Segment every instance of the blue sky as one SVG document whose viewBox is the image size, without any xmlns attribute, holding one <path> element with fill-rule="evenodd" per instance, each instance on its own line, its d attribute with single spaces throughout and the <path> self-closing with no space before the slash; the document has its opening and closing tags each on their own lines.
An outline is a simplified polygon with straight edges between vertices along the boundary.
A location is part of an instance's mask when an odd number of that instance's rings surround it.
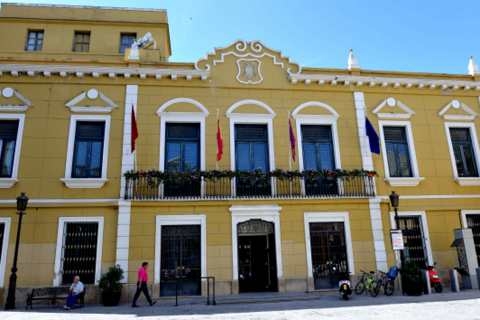
<svg viewBox="0 0 480 320">
<path fill-rule="evenodd" d="M 480 63 L 480 20 L 478 16 L 480 9 L 480 1 L 414 0 L 395 1 L 391 0 L 376 1 L 344 0 L 340 1 L 306 0 L 244 0 L 240 1 L 226 0 L 160 0 L 156 1 L 130 0 L 76 0 L 24 1 L 20 0 L 16 2 L 117 6 L 168 9 L 173 53 L 171 61 L 194 62 L 216 47 L 225 46 L 238 39 L 259 40 L 304 66 L 345 68 L 349 48 L 353 48 L 363 69 L 417 71 L 466 74 L 469 55 L 477 56 Z"/>
</svg>

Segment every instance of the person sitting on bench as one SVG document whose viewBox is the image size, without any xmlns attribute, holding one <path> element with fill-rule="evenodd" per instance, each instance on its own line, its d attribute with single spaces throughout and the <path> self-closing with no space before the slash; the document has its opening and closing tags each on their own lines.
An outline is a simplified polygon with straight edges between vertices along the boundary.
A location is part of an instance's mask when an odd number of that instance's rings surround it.
<svg viewBox="0 0 480 320">
<path fill-rule="evenodd" d="M 80 281 L 80 277 L 77 275 L 75 276 L 74 277 L 73 282 L 69 290 L 69 293 L 66 301 L 66 305 L 64 307 L 65 310 L 70 310 L 70 309 L 75 307 L 80 296 L 84 291 L 84 284 Z"/>
</svg>

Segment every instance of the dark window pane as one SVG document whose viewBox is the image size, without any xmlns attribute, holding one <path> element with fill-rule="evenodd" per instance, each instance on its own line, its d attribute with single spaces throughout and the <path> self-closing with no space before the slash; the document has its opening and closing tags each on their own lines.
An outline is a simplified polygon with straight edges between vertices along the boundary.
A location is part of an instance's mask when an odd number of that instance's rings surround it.
<svg viewBox="0 0 480 320">
<path fill-rule="evenodd" d="M 26 41 L 25 50 L 28 51 L 38 51 L 42 50 L 43 42 L 43 34 L 44 36 L 43 30 L 29 30 L 28 33 Z"/>
<path fill-rule="evenodd" d="M 406 129 L 407 128 L 403 127 L 383 126 L 385 144 L 386 148 L 388 165 L 391 178 L 392 177 L 413 177 L 408 143 L 406 135 Z"/>
<path fill-rule="evenodd" d="M 1 120 L 0 123 L 0 177 L 11 177 L 12 175 L 13 165 L 16 143 L 19 120 Z"/>
<path fill-rule="evenodd" d="M 136 39 L 136 33 L 121 33 L 120 42 L 120 46 L 119 51 L 120 53 L 124 53 L 125 51 L 125 49 L 130 48 L 132 44 Z"/>
<path fill-rule="evenodd" d="M 188 123 L 166 123 L 166 161 L 165 165 L 166 171 L 177 171 L 181 172 L 190 171 L 195 171 L 199 170 L 200 164 L 200 125 L 197 123 L 192 124 Z"/>
<path fill-rule="evenodd" d="M 302 125 L 301 127 L 304 164 L 304 170 L 328 170 L 335 169 L 334 146 L 333 147 L 332 129 L 330 125 Z"/>
<path fill-rule="evenodd" d="M 78 121 L 76 128 L 74 152 L 72 167 L 72 178 L 100 178 L 102 174 L 103 148 L 105 129 L 105 122 L 94 122 Z"/>
<path fill-rule="evenodd" d="M 459 177 L 478 177 L 478 170 L 475 155 L 471 138 L 471 134 L 469 128 L 449 128 L 450 133 L 457 171 Z"/>
<path fill-rule="evenodd" d="M 89 51 L 90 37 L 90 32 L 84 32 L 76 31 L 74 35 L 73 51 L 78 52 L 87 52 Z"/>
<path fill-rule="evenodd" d="M 237 124 L 235 127 L 235 141 L 236 147 L 235 151 L 236 155 L 236 170 L 241 171 L 250 171 L 259 170 L 265 172 L 269 171 L 268 131 L 267 129 L 267 125 L 249 124 Z"/>
</svg>

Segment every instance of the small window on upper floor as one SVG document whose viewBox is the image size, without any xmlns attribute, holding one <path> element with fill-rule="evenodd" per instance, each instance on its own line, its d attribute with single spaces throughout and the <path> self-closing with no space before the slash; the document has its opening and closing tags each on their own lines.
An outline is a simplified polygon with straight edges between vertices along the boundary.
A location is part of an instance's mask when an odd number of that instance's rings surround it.
<svg viewBox="0 0 480 320">
<path fill-rule="evenodd" d="M 386 126 L 383 128 L 384 134 L 385 146 L 386 148 L 390 177 L 413 177 L 411 162 L 411 157 L 407 137 L 406 128 L 401 126 Z"/>
<path fill-rule="evenodd" d="M 9 178 L 12 177 L 13 172 L 15 152 L 17 141 L 17 135 L 19 124 L 19 120 L 1 120 L 0 123 L 0 177 L 4 178 L 5 177 Z"/>
<path fill-rule="evenodd" d="M 73 155 L 71 178 L 101 178 L 102 174 L 102 168 L 104 148 L 105 126 L 105 121 L 78 121 L 76 124 L 76 128 Z"/>
<path fill-rule="evenodd" d="M 41 51 L 42 49 L 44 37 L 44 31 L 42 30 L 28 30 L 27 38 L 26 40 L 25 51 Z"/>
<path fill-rule="evenodd" d="M 120 38 L 120 44 L 119 51 L 120 53 L 124 53 L 126 49 L 131 47 L 132 43 L 136 40 L 137 36 L 137 34 L 135 33 L 121 33 Z"/>
<path fill-rule="evenodd" d="M 74 36 L 73 42 L 73 46 L 72 50 L 75 52 L 89 52 L 90 40 L 90 31 L 75 31 Z"/>
</svg>

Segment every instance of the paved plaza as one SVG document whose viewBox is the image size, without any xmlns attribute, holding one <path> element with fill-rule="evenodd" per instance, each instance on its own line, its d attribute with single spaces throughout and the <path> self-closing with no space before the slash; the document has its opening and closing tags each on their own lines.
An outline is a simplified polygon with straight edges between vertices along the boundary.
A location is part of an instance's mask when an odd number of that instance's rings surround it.
<svg viewBox="0 0 480 320">
<path fill-rule="evenodd" d="M 227 319 L 231 320 L 244 319 L 261 320 L 265 319 L 276 320 L 299 319 L 303 320 L 316 319 L 340 319 L 344 320 L 357 319 L 400 319 L 404 320 L 429 319 L 467 320 L 480 319 L 480 290 L 457 293 L 432 294 L 418 297 L 398 296 L 389 297 L 381 296 L 374 298 L 367 296 L 355 296 L 349 301 L 339 300 L 337 296 L 332 294 L 323 294 L 271 295 L 245 296 L 240 299 L 225 298 L 219 297 L 217 306 L 205 305 L 204 301 L 183 299 L 178 307 L 174 306 L 174 300 L 163 300 L 153 307 L 144 307 L 133 309 L 126 305 L 116 307 L 88 306 L 82 309 L 70 311 L 64 311 L 59 308 L 37 307 L 32 311 L 2 312 L 2 319 L 28 320 L 37 319 L 42 320 L 73 319 L 113 319 L 117 320 L 138 319 L 146 319 L 150 320 L 161 319 L 193 319 L 197 320 L 212 319 Z M 248 302 L 261 299 L 273 302 Z"/>
</svg>

